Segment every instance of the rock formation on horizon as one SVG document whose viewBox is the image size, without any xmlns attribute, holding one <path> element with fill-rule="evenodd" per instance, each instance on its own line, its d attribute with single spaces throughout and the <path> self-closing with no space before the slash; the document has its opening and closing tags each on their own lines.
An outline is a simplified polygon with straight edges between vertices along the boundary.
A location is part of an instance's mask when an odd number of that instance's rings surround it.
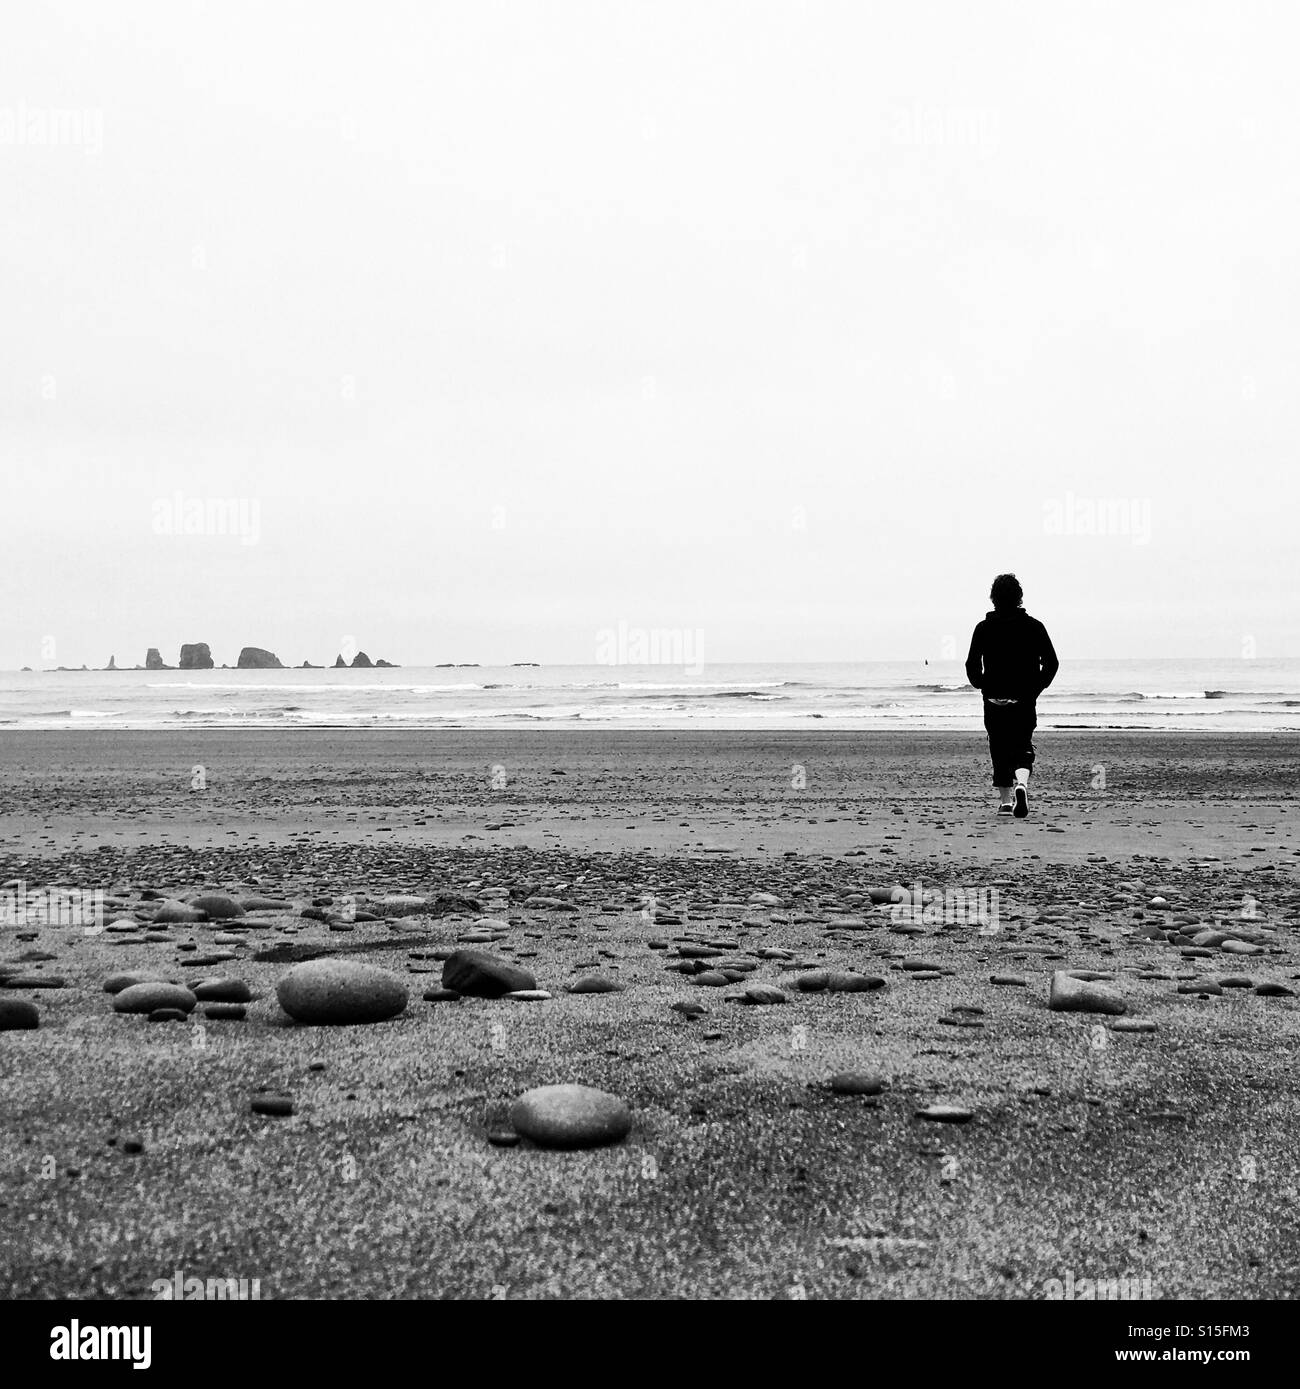
<svg viewBox="0 0 1300 1389">
<path fill-rule="evenodd" d="M 115 655 L 110 655 L 109 663 L 105 669 L 109 671 L 115 671 L 117 668 L 115 662 Z"/>
<path fill-rule="evenodd" d="M 180 651 L 179 670 L 213 669 L 215 664 L 207 643 L 196 643 L 192 644 L 183 644 Z"/>
<path fill-rule="evenodd" d="M 375 668 L 398 668 L 397 666 L 381 658 L 375 662 Z"/>
<path fill-rule="evenodd" d="M 162 660 L 160 652 L 158 648 L 149 648 L 146 657 L 145 669 L 150 670 L 163 670 L 170 669 Z"/>
<path fill-rule="evenodd" d="M 374 664 L 369 657 L 364 651 L 359 651 L 353 659 L 351 663 L 351 668 L 373 668 Z"/>
<path fill-rule="evenodd" d="M 340 668 L 346 668 L 347 664 L 341 653 L 337 655 L 333 668 L 337 669 Z"/>
<path fill-rule="evenodd" d="M 245 647 L 241 649 L 237 664 L 237 669 L 280 669 L 284 668 L 278 657 L 273 653 L 264 649 L 253 647 Z"/>
</svg>

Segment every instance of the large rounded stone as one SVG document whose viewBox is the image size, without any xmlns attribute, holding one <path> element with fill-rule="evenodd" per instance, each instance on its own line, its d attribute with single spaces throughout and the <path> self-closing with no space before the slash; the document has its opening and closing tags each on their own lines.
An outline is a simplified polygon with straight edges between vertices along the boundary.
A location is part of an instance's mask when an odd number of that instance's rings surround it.
<svg viewBox="0 0 1300 1389">
<path fill-rule="evenodd" d="M 407 1006 L 408 994 L 406 983 L 398 976 L 375 966 L 333 958 L 322 958 L 308 961 L 291 968 L 276 985 L 277 996 L 283 1010 L 299 1022 L 318 1024 L 355 1024 L 379 1022 L 400 1014 Z"/>
<path fill-rule="evenodd" d="M 163 903 L 151 918 L 151 923 L 161 924 L 178 923 L 196 923 L 208 920 L 207 914 L 201 908 L 169 899 Z"/>
<path fill-rule="evenodd" d="M 27 1000 L 15 999 L 0 999 L 0 1031 L 35 1029 L 39 1027 L 39 1014 L 36 1006 Z"/>
<path fill-rule="evenodd" d="M 1053 972 L 1049 1000 L 1049 1009 L 1053 1011 L 1073 1011 L 1120 1015 L 1127 1011 L 1127 1003 L 1119 993 L 1097 982 L 1078 980 L 1065 971 Z"/>
<path fill-rule="evenodd" d="M 829 971 L 827 978 L 827 987 L 830 992 L 869 992 L 885 986 L 886 981 L 880 976 L 868 975 L 850 971 Z"/>
<path fill-rule="evenodd" d="M 499 997 L 507 993 L 536 989 L 536 979 L 531 973 L 501 958 L 482 951 L 470 950 L 456 950 L 444 963 L 442 986 L 460 993 L 484 997 Z"/>
<path fill-rule="evenodd" d="M 139 1013 L 148 1014 L 161 1009 L 177 1009 L 187 1014 L 196 1006 L 195 994 L 183 986 L 161 982 L 152 981 L 131 985 L 117 992 L 113 998 L 113 1010 L 122 1013 Z"/>
<path fill-rule="evenodd" d="M 243 980 L 223 977 L 216 977 L 203 980 L 194 986 L 192 991 L 197 999 L 202 1002 L 248 1003 L 252 997 L 249 987 Z"/>
<path fill-rule="evenodd" d="M 568 992 L 576 994 L 595 994 L 621 992 L 627 987 L 622 983 L 602 975 L 589 975 L 580 979 L 568 987 Z"/>
<path fill-rule="evenodd" d="M 525 1092 L 513 1105 L 510 1117 L 516 1131 L 541 1146 L 563 1148 L 599 1146 L 620 1141 L 629 1133 L 632 1125 L 631 1115 L 625 1103 L 618 1097 L 594 1088 L 572 1084 L 539 1087 Z"/>
<path fill-rule="evenodd" d="M 232 898 L 223 894 L 206 894 L 191 898 L 188 905 L 204 912 L 209 919 L 228 919 L 245 915 L 245 908 Z"/>
</svg>

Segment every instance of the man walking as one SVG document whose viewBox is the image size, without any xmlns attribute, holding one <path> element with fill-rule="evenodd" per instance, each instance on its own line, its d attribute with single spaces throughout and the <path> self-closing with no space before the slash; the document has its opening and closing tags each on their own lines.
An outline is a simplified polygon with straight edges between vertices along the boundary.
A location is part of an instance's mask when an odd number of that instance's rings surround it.
<svg viewBox="0 0 1300 1389">
<path fill-rule="evenodd" d="M 994 607 L 974 630 L 965 668 L 969 684 L 982 691 L 985 723 L 993 769 L 993 782 L 1000 796 L 999 815 L 1028 816 L 1028 783 L 1035 757 L 1031 736 L 1036 726 L 1036 698 L 1052 683 L 1060 664 L 1044 624 L 1023 611 L 1023 589 L 1013 574 L 997 575 L 989 592 Z"/>
</svg>

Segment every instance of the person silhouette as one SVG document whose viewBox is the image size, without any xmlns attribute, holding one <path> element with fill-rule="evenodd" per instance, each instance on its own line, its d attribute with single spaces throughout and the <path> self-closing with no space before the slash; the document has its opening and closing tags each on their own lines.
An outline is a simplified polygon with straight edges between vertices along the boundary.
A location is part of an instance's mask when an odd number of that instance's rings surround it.
<svg viewBox="0 0 1300 1389">
<path fill-rule="evenodd" d="M 988 737 L 994 784 L 1000 796 L 998 815 L 1028 816 L 1028 784 L 1035 760 L 1032 737 L 1036 724 L 1036 699 L 1053 681 L 1060 664 L 1045 626 L 1023 610 L 1023 589 L 1014 574 L 1005 573 L 994 578 L 989 595 L 995 606 L 974 629 L 965 668 L 968 682 L 983 694 L 984 722 Z"/>
</svg>

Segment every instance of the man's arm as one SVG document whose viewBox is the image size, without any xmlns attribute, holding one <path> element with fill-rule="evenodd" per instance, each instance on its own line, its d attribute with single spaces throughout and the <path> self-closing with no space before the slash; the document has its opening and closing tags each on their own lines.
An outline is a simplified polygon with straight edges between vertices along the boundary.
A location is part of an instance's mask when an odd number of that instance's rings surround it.
<svg viewBox="0 0 1300 1389">
<path fill-rule="evenodd" d="M 1040 660 L 1041 664 L 1039 694 L 1051 684 L 1059 669 L 1059 662 L 1049 635 L 1044 627 L 1042 627 L 1042 647 L 1040 651 Z"/>
<path fill-rule="evenodd" d="M 965 672 L 969 683 L 977 689 L 982 687 L 982 655 L 980 645 L 980 628 L 978 624 L 974 630 L 968 655 L 965 664 Z"/>
</svg>

